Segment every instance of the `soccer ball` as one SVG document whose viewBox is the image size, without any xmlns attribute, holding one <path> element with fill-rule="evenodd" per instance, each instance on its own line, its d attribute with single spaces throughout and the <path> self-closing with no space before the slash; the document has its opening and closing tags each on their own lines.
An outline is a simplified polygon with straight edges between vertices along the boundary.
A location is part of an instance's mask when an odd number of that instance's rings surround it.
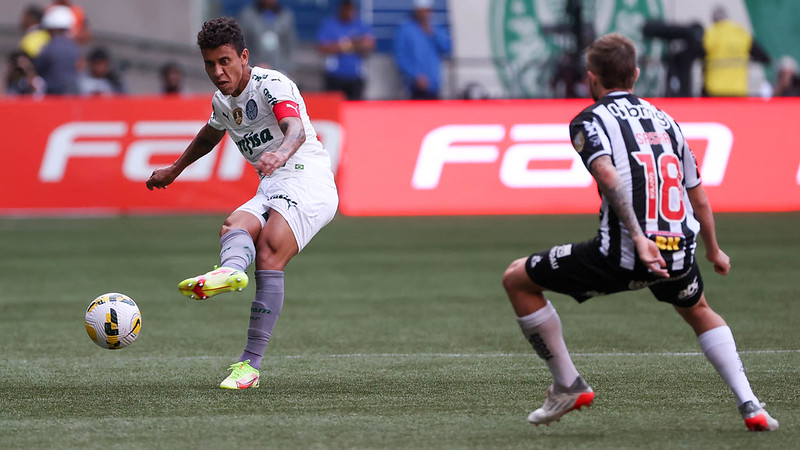
<svg viewBox="0 0 800 450">
<path fill-rule="evenodd" d="M 100 347 L 115 350 L 122 349 L 133 343 L 138 336 L 141 329 L 141 313 L 135 302 L 128 296 L 118 293 L 106 293 L 93 300 L 86 311 L 85 320 L 86 331 L 91 339 Z"/>
</svg>

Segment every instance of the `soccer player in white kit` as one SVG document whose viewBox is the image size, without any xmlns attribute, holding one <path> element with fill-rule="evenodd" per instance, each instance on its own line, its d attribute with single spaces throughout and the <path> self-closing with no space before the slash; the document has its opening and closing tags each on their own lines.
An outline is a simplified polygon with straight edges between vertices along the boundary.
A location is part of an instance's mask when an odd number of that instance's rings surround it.
<svg viewBox="0 0 800 450">
<path fill-rule="evenodd" d="M 220 231 L 220 267 L 205 274 L 183 280 L 178 289 L 189 298 L 202 300 L 224 292 L 239 291 L 248 285 L 247 267 L 255 261 L 256 294 L 251 307 L 246 346 L 238 362 L 230 366 L 231 373 L 219 386 L 226 389 L 244 389 L 258 386 L 260 362 L 284 302 L 284 267 L 312 238 L 318 231 L 332 220 L 338 207 L 338 196 L 327 152 L 318 139 L 309 119 L 304 101 L 294 82 L 280 72 L 249 66 L 243 35 L 237 23 L 232 18 L 217 18 L 205 22 L 197 38 L 208 76 L 218 89 L 213 98 L 211 118 L 177 160 L 168 166 L 155 170 L 146 183 L 149 190 L 167 187 L 191 164 L 211 151 L 228 132 L 242 154 L 255 168 L 261 179 L 256 195 L 238 208 L 224 222 Z"/>
</svg>

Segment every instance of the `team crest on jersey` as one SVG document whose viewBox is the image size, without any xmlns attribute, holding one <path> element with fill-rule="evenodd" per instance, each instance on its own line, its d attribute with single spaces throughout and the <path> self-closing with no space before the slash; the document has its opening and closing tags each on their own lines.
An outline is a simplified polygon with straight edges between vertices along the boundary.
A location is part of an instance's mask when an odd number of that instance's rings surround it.
<svg viewBox="0 0 800 450">
<path fill-rule="evenodd" d="M 585 139 L 582 133 L 578 132 L 575 136 L 573 136 L 572 142 L 573 146 L 578 153 L 582 152 L 584 148 L 585 143 Z"/>
<path fill-rule="evenodd" d="M 258 112 L 258 108 L 256 103 L 254 99 L 250 99 L 247 103 L 245 109 L 245 113 L 248 119 L 252 121 L 256 119 Z"/>
<path fill-rule="evenodd" d="M 234 120 L 237 125 L 241 125 L 243 117 L 243 113 L 242 108 L 237 108 L 232 111 Z"/>
</svg>

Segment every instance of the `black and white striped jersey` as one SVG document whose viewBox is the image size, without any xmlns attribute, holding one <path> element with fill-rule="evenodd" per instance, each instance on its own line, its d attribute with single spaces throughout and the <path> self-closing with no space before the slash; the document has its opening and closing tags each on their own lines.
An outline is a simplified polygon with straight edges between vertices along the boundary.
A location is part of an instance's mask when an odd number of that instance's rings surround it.
<svg viewBox="0 0 800 450">
<path fill-rule="evenodd" d="M 609 94 L 581 112 L 570 122 L 570 134 L 573 144 L 588 169 L 593 160 L 602 155 L 610 156 L 623 181 L 642 229 L 659 247 L 670 272 L 684 272 L 693 264 L 697 233 L 701 230 L 685 190 L 698 186 L 701 181 L 695 158 L 690 150 L 678 125 L 669 115 L 634 95 L 622 91 Z M 609 206 L 606 198 L 601 194 L 599 238 L 602 253 L 622 268 L 639 272 L 647 270 L 638 258 L 630 234 Z"/>
</svg>

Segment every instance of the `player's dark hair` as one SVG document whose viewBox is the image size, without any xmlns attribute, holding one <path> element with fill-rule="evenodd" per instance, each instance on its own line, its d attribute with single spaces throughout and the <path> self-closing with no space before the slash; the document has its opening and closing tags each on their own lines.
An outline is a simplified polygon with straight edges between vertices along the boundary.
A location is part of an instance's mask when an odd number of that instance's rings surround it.
<svg viewBox="0 0 800 450">
<path fill-rule="evenodd" d="M 220 17 L 206 21 L 197 36 L 197 43 L 200 49 L 214 49 L 224 45 L 230 45 L 241 55 L 245 47 L 245 43 L 243 34 L 238 24 L 233 18 L 227 17 Z"/>
<path fill-rule="evenodd" d="M 636 79 L 636 52 L 634 44 L 630 39 L 617 33 L 613 33 L 602 36 L 589 45 L 586 52 L 586 61 L 587 69 L 597 76 L 605 89 L 632 89 Z"/>
</svg>

